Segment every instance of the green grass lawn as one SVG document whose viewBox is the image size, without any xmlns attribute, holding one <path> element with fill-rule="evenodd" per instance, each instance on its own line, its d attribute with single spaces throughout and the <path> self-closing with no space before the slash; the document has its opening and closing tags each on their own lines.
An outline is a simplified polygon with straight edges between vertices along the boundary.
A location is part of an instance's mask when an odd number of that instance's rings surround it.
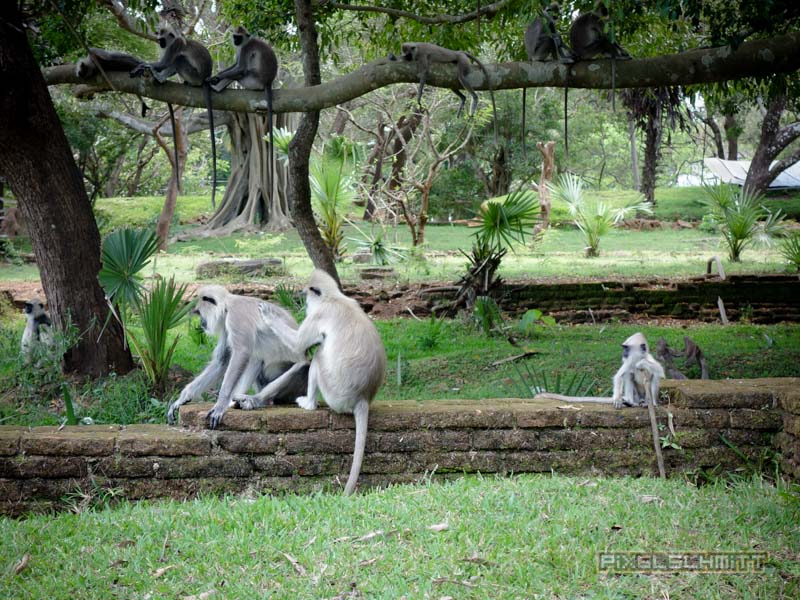
<svg viewBox="0 0 800 600">
<path fill-rule="evenodd" d="M 787 268 L 778 248 L 755 247 L 744 251 L 742 263 L 729 263 L 719 235 L 695 229 L 664 229 L 649 231 L 614 230 L 601 240 L 599 258 L 584 259 L 584 243 L 580 232 L 569 225 L 565 206 L 555 203 L 553 208 L 554 222 L 563 224 L 549 230 L 542 240 L 532 245 L 518 247 L 503 262 L 499 273 L 506 278 L 529 278 L 686 277 L 704 273 L 706 260 L 716 254 L 723 258 L 728 273 L 782 272 Z M 175 242 L 153 262 L 149 273 L 175 277 L 180 281 L 196 281 L 195 268 L 199 262 L 231 257 L 242 258 L 278 257 L 284 260 L 289 273 L 288 281 L 297 282 L 307 277 L 312 268 L 304 247 L 295 230 L 279 234 L 267 233 L 240 234 Z M 424 249 L 412 258 L 395 266 L 398 282 L 455 280 L 463 273 L 466 260 L 459 251 L 471 248 L 475 230 L 464 226 L 428 225 Z M 163 198 L 111 198 L 97 200 L 97 209 L 104 232 L 120 226 L 151 226 L 155 223 Z M 655 217 L 667 220 L 699 220 L 705 212 L 702 188 L 659 188 Z M 201 214 L 210 215 L 209 198 L 202 196 L 181 196 L 178 201 L 177 218 L 172 234 L 190 232 L 196 229 L 190 222 Z M 0 270 L 0 280 L 37 280 L 38 271 L 34 264 L 5 264 Z M 795 217 L 800 216 L 800 195 L 770 197 L 766 204 L 779 207 Z M 401 225 L 395 230 L 387 228 L 385 240 L 410 249 L 410 235 L 406 226 Z M 631 191 L 593 192 L 614 205 L 637 200 L 637 194 Z M 359 281 L 358 268 L 347 258 L 337 268 L 345 281 Z M 347 225 L 344 237 L 354 239 L 361 237 L 355 228 Z M 359 210 L 350 215 L 363 231 L 370 227 L 358 222 Z M 358 246 L 351 239 L 347 243 L 351 254 Z M 22 242 L 21 249 L 28 252 L 29 246 Z"/>
<path fill-rule="evenodd" d="M 396 487 L 366 492 L 353 497 L 322 493 L 306 496 L 209 498 L 190 502 L 153 502 L 58 516 L 34 516 L 24 520 L 0 519 L 0 597 L 11 599 L 136 598 L 195 598 L 214 590 L 213 598 L 277 598 L 294 600 L 328 598 L 433 599 L 614 598 L 728 599 L 739 598 L 796 598 L 800 596 L 798 500 L 757 479 L 697 488 L 679 479 L 605 479 L 528 475 L 515 477 L 466 477 L 450 482 Z M 607 574 L 598 572 L 598 552 L 668 552 L 711 551 L 769 552 L 765 573 L 748 574 Z M 14 575 L 13 566 L 28 553 L 28 567 Z"/>
</svg>

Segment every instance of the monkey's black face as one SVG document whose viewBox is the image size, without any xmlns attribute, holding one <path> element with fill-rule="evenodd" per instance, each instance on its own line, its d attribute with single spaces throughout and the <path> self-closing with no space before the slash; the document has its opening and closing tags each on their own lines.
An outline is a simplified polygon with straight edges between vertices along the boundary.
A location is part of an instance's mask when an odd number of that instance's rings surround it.
<svg viewBox="0 0 800 600">
<path fill-rule="evenodd" d="M 623 344 L 622 346 L 623 350 L 622 355 L 623 359 L 627 359 L 630 353 L 630 349 L 628 345 Z"/>
<path fill-rule="evenodd" d="M 160 48 L 165 49 L 170 44 L 171 44 L 175 37 L 173 33 L 169 32 L 170 33 L 161 33 L 158 37 L 158 41 Z"/>
<path fill-rule="evenodd" d="M 243 44 L 244 37 L 243 35 L 239 33 L 235 33 L 234 35 L 233 33 L 233 42 L 235 46 L 239 46 Z"/>
<path fill-rule="evenodd" d="M 26 302 L 24 306 L 24 313 L 29 314 L 33 312 L 33 304 L 29 302 Z"/>
</svg>

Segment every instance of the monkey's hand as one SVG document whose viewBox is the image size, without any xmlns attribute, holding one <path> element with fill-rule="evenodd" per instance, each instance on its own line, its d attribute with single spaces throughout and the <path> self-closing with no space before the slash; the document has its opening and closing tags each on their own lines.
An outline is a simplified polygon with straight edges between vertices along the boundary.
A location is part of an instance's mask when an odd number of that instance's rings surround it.
<svg viewBox="0 0 800 600">
<path fill-rule="evenodd" d="M 152 75 L 152 71 L 146 63 L 143 63 L 133 68 L 129 73 L 129 76 L 132 78 L 143 76 L 146 72 L 150 72 Z"/>
<path fill-rule="evenodd" d="M 171 404 L 168 410 L 167 416 L 168 424 L 173 425 L 176 423 L 179 407 L 189 402 L 194 399 L 195 395 L 192 389 L 191 385 L 187 385 L 182 391 L 178 399 Z"/>
<path fill-rule="evenodd" d="M 618 409 L 622 408 L 623 404 L 623 400 L 621 396 L 616 396 L 612 398 L 613 404 L 614 409 Z"/>
<path fill-rule="evenodd" d="M 315 398 L 310 398 L 307 396 L 301 396 L 296 399 L 296 403 L 302 408 L 306 410 L 315 410 L 317 407 L 317 402 Z"/>
<path fill-rule="evenodd" d="M 221 80 L 220 80 L 219 76 L 215 75 L 210 77 L 206 78 L 205 82 L 210 85 L 214 85 L 218 84 Z"/>
<path fill-rule="evenodd" d="M 226 407 L 219 407 L 215 405 L 209 412 L 207 415 L 208 423 L 210 429 L 216 429 L 221 422 L 226 411 Z"/>
</svg>

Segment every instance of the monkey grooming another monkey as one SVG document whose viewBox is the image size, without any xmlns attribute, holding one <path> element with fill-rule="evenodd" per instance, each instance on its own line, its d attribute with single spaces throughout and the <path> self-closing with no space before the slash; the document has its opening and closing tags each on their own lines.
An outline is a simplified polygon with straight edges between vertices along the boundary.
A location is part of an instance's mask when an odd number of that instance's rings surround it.
<svg viewBox="0 0 800 600">
<path fill-rule="evenodd" d="M 272 203 L 274 182 L 274 171 L 273 162 L 274 154 L 273 119 L 273 91 L 272 87 L 278 71 L 278 62 L 275 52 L 268 43 L 250 34 L 244 26 L 239 26 L 232 35 L 233 43 L 237 50 L 235 64 L 210 78 L 208 82 L 216 92 L 223 91 L 232 81 L 238 81 L 243 88 L 251 90 L 264 90 L 268 109 L 269 145 L 269 173 L 270 185 L 268 195 L 270 207 Z"/>
<path fill-rule="evenodd" d="M 291 329 L 283 320 L 273 318 L 274 307 L 263 302 L 260 310 L 265 323 L 278 337 L 298 354 L 304 354 L 309 348 L 318 345 L 309 369 L 307 395 L 297 399 L 297 404 L 308 411 L 317 408 L 317 388 L 321 392 L 326 404 L 337 413 L 353 413 L 355 420 L 355 445 L 352 465 L 344 492 L 349 495 L 354 491 L 363 459 L 368 426 L 369 406 L 384 381 L 386 369 L 386 353 L 377 329 L 355 300 L 344 295 L 333 278 L 318 268 L 313 272 L 306 288 L 307 316 L 298 330 Z M 248 397 L 242 397 L 238 402 L 249 401 Z"/>
<path fill-rule="evenodd" d="M 44 310 L 44 306 L 39 298 L 32 298 L 24 304 L 24 312 L 26 319 L 26 325 L 22 337 L 20 347 L 20 353 L 23 358 L 28 361 L 32 358 L 39 347 L 50 346 L 53 344 L 52 330 L 52 323 L 48 313 Z"/>
<path fill-rule="evenodd" d="M 472 97 L 470 116 L 474 115 L 479 98 L 467 79 L 471 69 L 470 61 L 474 62 L 482 71 L 488 84 L 490 84 L 489 74 L 481 61 L 471 54 L 461 51 L 455 51 L 433 44 L 421 42 L 410 42 L 402 44 L 402 59 L 408 62 L 415 61 L 417 65 L 419 84 L 417 97 L 418 105 L 421 105 L 421 99 L 430 69 L 431 63 L 454 64 L 457 68 L 457 77 L 461 85 Z M 495 145 L 497 142 L 497 127 L 496 106 L 493 90 L 490 85 L 490 94 L 492 102 Z M 456 88 L 451 89 L 459 98 L 461 102 L 456 116 L 460 117 L 467 98 Z M 390 54 L 390 60 L 396 60 L 395 56 Z"/>
<path fill-rule="evenodd" d="M 556 21 L 560 8 L 558 4 L 554 2 L 543 10 L 541 15 L 529 24 L 524 35 L 524 41 L 528 62 L 556 60 L 564 64 L 574 63 L 572 53 L 563 41 L 557 29 Z M 522 107 L 522 140 L 523 152 L 526 153 L 525 131 L 526 127 L 526 96 L 527 88 L 523 88 Z M 565 140 L 566 138 L 566 128 L 567 88 L 565 85 Z"/>
<path fill-rule="evenodd" d="M 149 72 L 159 84 L 165 82 L 168 78 L 177 73 L 185 84 L 203 88 L 210 126 L 210 133 L 212 152 L 212 208 L 215 208 L 216 174 L 216 152 L 213 111 L 210 85 L 207 81 L 212 72 L 212 59 L 208 50 L 199 42 L 187 39 L 170 25 L 162 24 L 157 31 L 157 39 L 162 52 L 160 59 L 155 63 L 142 63 L 129 72 L 131 77 L 137 77 Z M 179 167 L 176 148 L 176 176 L 180 187 Z M 173 122 L 173 134 L 175 134 L 173 108 L 168 104 Z"/>
<path fill-rule="evenodd" d="M 179 407 L 202 395 L 205 390 L 221 381 L 217 402 L 208 415 L 210 429 L 215 429 L 219 425 L 235 394 L 244 394 L 255 382 L 260 388 L 283 375 L 296 362 L 305 363 L 304 353 L 296 353 L 266 325 L 259 311 L 259 304 L 269 304 L 271 318 L 285 326 L 287 330 L 295 331 L 297 325 L 291 315 L 282 308 L 263 302 L 259 299 L 231 294 L 223 287 L 218 285 L 206 285 L 196 291 L 196 305 L 192 312 L 200 316 L 201 326 L 207 334 L 216 336 L 218 340 L 210 362 L 202 372 L 183 389 L 178 399 L 168 408 L 168 423 L 174 424 Z M 294 402 L 307 388 L 306 372 L 295 368 L 290 377 L 282 379 L 282 389 L 271 397 L 271 402 L 280 403 Z"/>
</svg>

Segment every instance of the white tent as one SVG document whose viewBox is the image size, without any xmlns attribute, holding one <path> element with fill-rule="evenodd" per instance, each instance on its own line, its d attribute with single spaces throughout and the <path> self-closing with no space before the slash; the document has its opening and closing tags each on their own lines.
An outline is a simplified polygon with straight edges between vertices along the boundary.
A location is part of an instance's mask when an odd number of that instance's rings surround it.
<svg viewBox="0 0 800 600">
<path fill-rule="evenodd" d="M 717 158 L 704 158 L 704 164 L 709 170 L 724 183 L 729 183 L 743 186 L 750 166 L 750 161 L 746 160 L 725 160 Z M 797 163 L 787 168 L 776 177 L 769 186 L 770 189 L 784 188 L 800 188 L 800 163 Z"/>
</svg>

